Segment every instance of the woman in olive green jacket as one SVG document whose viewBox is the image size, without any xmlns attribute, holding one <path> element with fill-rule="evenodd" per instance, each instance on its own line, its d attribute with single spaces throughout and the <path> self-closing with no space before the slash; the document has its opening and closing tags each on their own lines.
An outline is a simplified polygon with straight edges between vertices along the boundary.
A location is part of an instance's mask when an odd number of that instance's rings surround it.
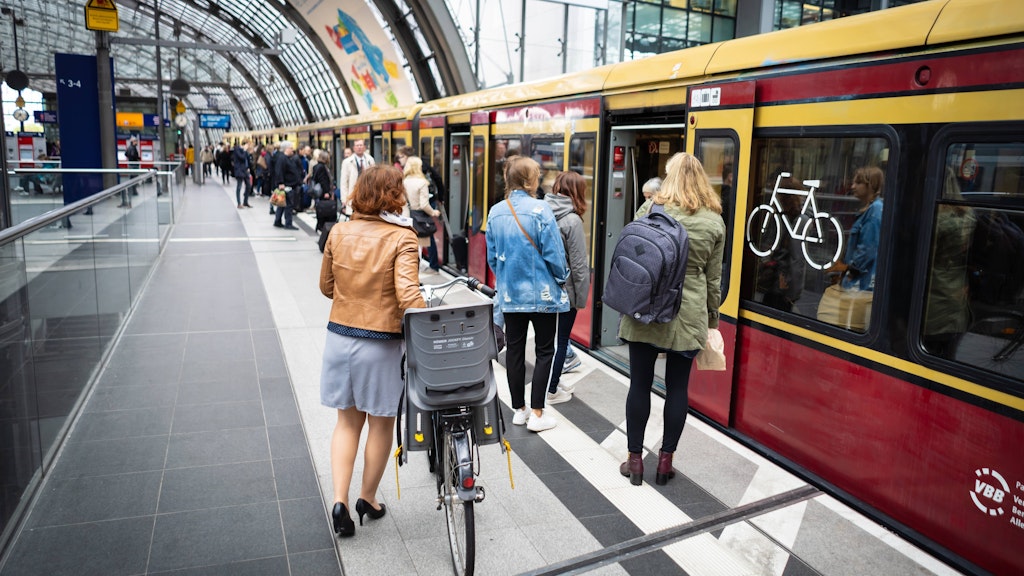
<svg viewBox="0 0 1024 576">
<path fill-rule="evenodd" d="M 699 160 L 688 153 L 678 153 L 669 160 L 662 188 L 636 212 L 636 218 L 645 215 L 655 203 L 664 205 L 666 212 L 686 228 L 689 239 L 689 251 L 680 309 L 676 317 L 668 323 L 643 324 L 628 316 L 622 316 L 618 336 L 629 344 L 630 386 L 626 403 L 627 446 L 630 458 L 619 467 L 622 475 L 629 476 L 632 484 L 641 485 L 643 473 L 643 438 L 651 407 L 650 395 L 658 353 L 667 352 L 665 377 L 664 432 L 656 477 L 656 484 L 665 484 L 673 475 L 672 458 L 682 432 L 688 408 L 688 381 L 693 358 L 705 345 L 709 328 L 717 328 L 721 293 L 721 275 L 726 232 L 719 197 L 711 186 Z"/>
</svg>

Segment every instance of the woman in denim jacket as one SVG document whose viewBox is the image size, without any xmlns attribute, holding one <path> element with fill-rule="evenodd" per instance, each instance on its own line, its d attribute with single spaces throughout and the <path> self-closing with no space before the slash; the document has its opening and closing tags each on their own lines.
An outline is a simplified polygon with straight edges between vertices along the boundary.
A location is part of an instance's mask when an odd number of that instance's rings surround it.
<svg viewBox="0 0 1024 576">
<path fill-rule="evenodd" d="M 568 295 L 562 287 L 568 276 L 564 247 L 553 212 L 545 202 L 536 198 L 540 166 L 531 158 L 518 156 L 509 159 L 505 166 L 506 200 L 496 204 L 490 209 L 487 221 L 487 262 L 496 275 L 497 294 L 495 305 L 504 317 L 507 350 L 506 365 L 512 404 L 515 411 L 512 424 L 526 425 L 529 430 L 537 432 L 554 427 L 557 423 L 552 415 L 544 413 L 546 391 L 552 365 L 558 314 L 569 309 Z M 534 327 L 536 360 L 532 380 L 530 411 L 525 408 L 525 358 L 527 333 L 530 323 Z"/>
</svg>

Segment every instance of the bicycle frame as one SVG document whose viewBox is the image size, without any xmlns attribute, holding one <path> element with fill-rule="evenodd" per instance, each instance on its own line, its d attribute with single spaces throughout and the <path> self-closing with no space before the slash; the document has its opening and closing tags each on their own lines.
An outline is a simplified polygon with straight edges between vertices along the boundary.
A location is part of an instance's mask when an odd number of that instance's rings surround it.
<svg viewBox="0 0 1024 576">
<path fill-rule="evenodd" d="M 786 214 L 778 198 L 779 193 L 805 197 L 800 213 L 796 220 L 798 225 L 800 221 L 800 216 L 808 215 L 812 219 L 822 216 L 827 217 L 827 213 L 818 212 L 815 197 L 815 192 L 820 186 L 820 180 L 804 180 L 803 185 L 811 187 L 808 191 L 803 190 L 784 188 L 780 188 L 781 180 L 790 177 L 791 173 L 781 172 L 778 177 L 769 203 L 777 212 L 791 237 L 796 240 L 807 240 L 806 235 L 797 231 Z M 808 207 L 811 207 L 811 212 L 808 214 Z M 820 239 L 820 230 L 818 230 L 818 239 Z"/>
</svg>

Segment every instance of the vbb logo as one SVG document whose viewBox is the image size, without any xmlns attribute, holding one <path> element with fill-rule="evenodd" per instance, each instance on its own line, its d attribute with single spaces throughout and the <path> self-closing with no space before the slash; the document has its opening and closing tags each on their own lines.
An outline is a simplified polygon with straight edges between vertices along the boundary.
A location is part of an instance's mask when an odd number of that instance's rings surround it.
<svg viewBox="0 0 1024 576">
<path fill-rule="evenodd" d="M 1005 480 L 997 471 L 986 468 L 981 468 L 974 471 L 976 476 L 974 490 L 970 492 L 970 496 L 980 511 L 992 516 L 1000 516 L 1005 512 L 1001 505 L 1009 492 L 1009 488 Z"/>
</svg>

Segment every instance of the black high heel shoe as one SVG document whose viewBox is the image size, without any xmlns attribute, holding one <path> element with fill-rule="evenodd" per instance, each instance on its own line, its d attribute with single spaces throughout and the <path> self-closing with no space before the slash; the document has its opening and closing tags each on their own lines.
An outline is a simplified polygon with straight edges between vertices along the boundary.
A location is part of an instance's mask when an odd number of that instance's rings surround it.
<svg viewBox="0 0 1024 576">
<path fill-rule="evenodd" d="M 380 504 L 380 509 L 376 509 L 368 502 L 361 498 L 356 501 L 355 510 L 359 518 L 359 523 L 361 527 L 363 524 L 363 516 L 367 515 L 372 519 L 381 519 L 386 513 L 386 508 L 384 504 Z"/>
<path fill-rule="evenodd" d="M 354 523 L 345 505 L 340 502 L 336 502 L 333 508 L 332 515 L 334 532 L 341 537 L 350 537 L 354 535 L 355 529 Z"/>
</svg>

